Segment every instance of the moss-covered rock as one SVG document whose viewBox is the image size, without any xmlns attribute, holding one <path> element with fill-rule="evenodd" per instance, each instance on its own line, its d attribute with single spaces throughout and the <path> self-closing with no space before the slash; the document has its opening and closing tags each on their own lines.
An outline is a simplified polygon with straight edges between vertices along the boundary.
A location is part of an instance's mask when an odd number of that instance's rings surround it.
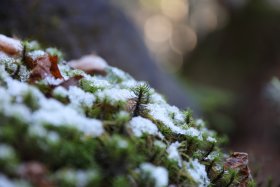
<svg viewBox="0 0 280 187">
<path fill-rule="evenodd" d="M 8 40 L 8 46 L 19 49 L 12 54 L 7 49 L 7 45 L 1 45 L 0 60 L 0 180 L 0 186 L 66 186 L 75 186 L 79 187 L 94 186 L 153 186 L 162 187 L 171 185 L 176 186 L 232 186 L 252 183 L 246 159 L 242 163 L 240 158 L 229 156 L 221 151 L 220 146 L 221 141 L 215 132 L 208 130 L 204 122 L 200 119 L 193 119 L 190 110 L 180 111 L 177 107 L 168 105 L 163 96 L 157 93 L 145 83 L 136 81 L 128 74 L 116 68 L 106 65 L 103 70 L 102 75 L 88 74 L 81 70 L 73 69 L 65 63 L 60 52 L 54 49 L 40 49 L 32 42 L 23 42 L 18 46 L 13 45 L 18 41 L 1 36 L 4 42 Z"/>
</svg>

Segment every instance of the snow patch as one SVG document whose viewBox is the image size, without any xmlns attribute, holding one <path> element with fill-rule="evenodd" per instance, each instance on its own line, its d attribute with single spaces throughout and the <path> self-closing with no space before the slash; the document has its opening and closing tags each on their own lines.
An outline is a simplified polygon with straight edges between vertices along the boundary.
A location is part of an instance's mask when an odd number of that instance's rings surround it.
<svg viewBox="0 0 280 187">
<path fill-rule="evenodd" d="M 108 99 L 111 104 L 116 104 L 118 102 L 124 102 L 133 97 L 134 97 L 134 95 L 132 91 L 125 89 L 111 88 L 106 89 L 101 91 L 97 91 L 96 94 L 96 95 L 100 100 L 104 101 L 102 100 Z"/>
<path fill-rule="evenodd" d="M 154 178 L 155 183 L 155 187 L 164 187 L 168 185 L 168 172 L 166 168 L 158 166 L 154 166 L 153 164 L 149 163 L 142 163 L 140 166 L 140 170 L 144 172 L 144 173 L 148 173 L 153 180 Z"/>
<path fill-rule="evenodd" d="M 167 149 L 168 157 L 171 160 L 173 160 L 177 162 L 179 167 L 182 167 L 182 160 L 180 155 L 178 149 L 180 145 L 180 144 L 177 140 L 176 142 L 171 144 Z"/>
<path fill-rule="evenodd" d="M 192 137 L 198 138 L 199 140 L 203 140 L 202 133 L 198 130 L 192 127 L 188 128 L 186 131 L 186 135 Z"/>
<path fill-rule="evenodd" d="M 160 121 L 166 126 L 171 129 L 174 133 L 181 134 L 185 134 L 186 132 L 185 130 L 178 126 L 176 126 L 172 120 L 169 115 L 170 115 L 168 110 L 165 108 L 169 106 L 170 105 L 164 104 L 148 104 L 147 107 L 151 116 L 153 116 L 153 118 Z"/>
<path fill-rule="evenodd" d="M 136 137 L 140 137 L 145 133 L 151 135 L 158 135 L 159 133 L 157 126 L 151 121 L 142 117 L 138 116 L 139 117 L 133 117 L 131 121 L 129 122 L 129 126 Z"/>
<path fill-rule="evenodd" d="M 197 159 L 193 160 L 190 160 L 190 161 L 186 163 L 186 168 L 189 174 L 197 184 L 198 186 L 199 187 L 207 187 L 210 183 L 210 181 L 205 170 L 205 166 L 199 163 Z"/>
<path fill-rule="evenodd" d="M 4 144 L 0 144 L 0 159 L 5 159 L 13 157 L 15 153 L 14 152 L 13 148 L 11 146 Z"/>
<path fill-rule="evenodd" d="M 207 141 L 212 143 L 216 143 L 218 141 L 214 138 L 209 136 L 210 137 L 207 137 L 206 141 L 207 139 Z"/>
</svg>

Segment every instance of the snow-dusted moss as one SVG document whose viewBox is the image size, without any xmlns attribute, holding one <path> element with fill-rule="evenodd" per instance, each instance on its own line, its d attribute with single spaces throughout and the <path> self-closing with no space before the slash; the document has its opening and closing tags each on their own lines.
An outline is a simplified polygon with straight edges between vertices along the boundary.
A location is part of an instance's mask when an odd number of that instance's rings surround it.
<svg viewBox="0 0 280 187">
<path fill-rule="evenodd" d="M 219 176 L 224 170 L 223 161 L 226 156 L 219 148 L 219 139 L 213 131 L 208 130 L 203 120 L 194 120 L 190 111 L 180 111 L 177 107 L 169 105 L 163 97 L 145 83 L 136 81 L 128 74 L 116 68 L 108 66 L 103 70 L 107 73 L 100 75 L 91 75 L 79 70 L 71 68 L 63 61 L 61 53 L 55 49 L 41 50 L 37 43 L 24 42 L 24 54 L 36 64 L 38 60 L 47 54 L 51 56 L 58 56 L 58 69 L 62 77 L 58 74 L 51 69 L 49 74 L 40 74 L 40 79 L 32 80 L 35 71 L 22 56 L 0 55 L 0 165 L 0 184 L 6 184 L 12 186 L 20 186 L 21 184 L 37 186 L 41 181 L 54 186 L 158 186 L 162 187 L 170 185 L 177 186 L 206 186 L 219 184 L 227 177 Z M 36 160 L 43 169 L 43 179 L 39 179 L 28 173 L 19 174 L 18 169 Z M 238 175 L 233 182 L 238 184 Z M 50 71 L 41 70 L 45 73 Z"/>
</svg>

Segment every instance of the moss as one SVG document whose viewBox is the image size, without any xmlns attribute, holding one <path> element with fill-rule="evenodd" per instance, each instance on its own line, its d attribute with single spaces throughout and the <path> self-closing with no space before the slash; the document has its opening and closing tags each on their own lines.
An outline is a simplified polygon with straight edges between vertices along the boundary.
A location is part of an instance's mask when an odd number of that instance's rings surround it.
<svg viewBox="0 0 280 187">
<path fill-rule="evenodd" d="M 43 164 L 48 170 L 44 177 L 56 186 L 116 186 L 157 186 L 159 178 L 155 173 L 144 172 L 141 168 L 141 164 L 148 163 L 153 167 L 168 172 L 167 182 L 163 186 L 173 184 L 177 186 L 228 186 L 238 184 L 242 179 L 237 170 L 225 169 L 223 165 L 227 155 L 219 148 L 224 138 L 217 137 L 216 133 L 208 130 L 204 122 L 194 118 L 191 110 L 182 111 L 168 105 L 165 100 L 145 83 L 139 83 L 126 73 L 116 68 L 106 67 L 107 76 L 87 75 L 84 71 L 72 69 L 62 62 L 64 56 L 56 49 L 50 48 L 45 51 L 60 58 L 59 69 L 66 80 L 77 75 L 84 76 L 78 83 L 70 86 L 75 86 L 82 90 L 81 96 L 70 98 L 69 88 L 65 88 L 66 95 L 56 92 L 57 85 L 50 86 L 45 80 L 37 80 L 30 85 L 29 77 L 30 71 L 22 58 L 0 59 L 1 82 L 0 91 L 0 145 L 7 145 L 13 153 L 8 157 L 0 158 L 0 173 L 14 179 L 20 179 L 18 172 L 18 166 L 29 161 L 37 161 Z M 145 132 L 139 137 L 135 136 L 129 126 L 131 120 L 137 116 L 149 119 L 157 128 L 159 133 L 155 136 Z M 188 163 L 197 159 L 198 168 L 203 168 L 197 174 L 207 178 L 210 182 L 197 179 L 189 172 Z M 16 82 L 18 86 L 28 87 L 27 91 L 12 93 L 8 91 L 8 84 L 6 74 Z M 25 52 L 36 51 L 41 47 L 33 42 L 24 42 Z M 167 149 L 177 141 L 179 145 L 173 152 L 169 153 Z M 104 91 L 112 89 L 116 92 L 102 95 Z M 170 159 L 170 154 L 176 154 L 177 159 Z M 254 182 L 252 179 L 247 185 L 254 186 Z M 28 177 L 22 180 L 33 183 Z M 72 115 L 79 117 L 80 121 L 75 120 Z M 150 129 L 142 123 L 140 127 Z M 154 113 L 150 112 L 155 108 L 159 109 Z M 102 133 L 86 133 L 98 131 Z M 65 114 L 64 108 L 70 114 Z M 49 113 L 53 115 L 44 116 Z M 119 94 L 116 98 L 114 94 Z"/>
</svg>

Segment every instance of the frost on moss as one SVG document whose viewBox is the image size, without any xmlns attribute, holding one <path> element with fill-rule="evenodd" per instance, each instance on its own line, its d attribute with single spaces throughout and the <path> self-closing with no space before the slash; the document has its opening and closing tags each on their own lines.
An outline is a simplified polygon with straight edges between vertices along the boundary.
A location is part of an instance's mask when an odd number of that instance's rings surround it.
<svg viewBox="0 0 280 187">
<path fill-rule="evenodd" d="M 0 183 L 10 186 L 39 186 L 43 183 L 50 186 L 74 187 L 101 186 L 216 186 L 222 184 L 239 184 L 239 173 L 232 174 L 231 168 L 224 168 L 224 162 L 227 156 L 219 149 L 220 141 L 215 132 L 208 130 L 204 122 L 193 118 L 190 110 L 180 111 L 177 107 L 169 105 L 163 97 L 145 83 L 136 81 L 128 74 L 116 68 L 108 66 L 104 67 L 105 74 L 87 74 L 81 69 L 73 69 L 63 60 L 63 56 L 58 50 L 51 48 L 44 50 L 36 42 L 23 42 L 23 52 L 17 55 L 11 55 L 1 51 L 0 60 Z M 39 170 L 34 171 L 34 161 L 37 161 L 35 165 Z M 40 178 L 36 172 L 40 171 Z"/>
</svg>

